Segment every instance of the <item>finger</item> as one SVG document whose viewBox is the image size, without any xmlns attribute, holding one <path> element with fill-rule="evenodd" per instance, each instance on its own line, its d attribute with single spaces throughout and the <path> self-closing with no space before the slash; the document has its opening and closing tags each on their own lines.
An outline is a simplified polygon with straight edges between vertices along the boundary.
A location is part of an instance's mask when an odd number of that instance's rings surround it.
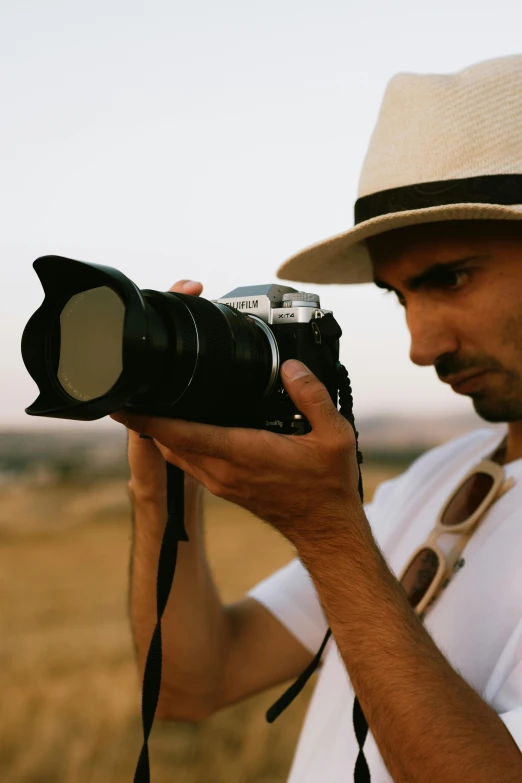
<svg viewBox="0 0 522 783">
<path fill-rule="evenodd" d="M 149 466 L 151 471 L 155 470 L 162 460 L 162 456 L 157 447 L 153 439 L 144 439 L 135 431 L 128 429 L 127 434 L 128 438 L 127 443 L 128 455 L 139 465 L 143 464 Z"/>
<path fill-rule="evenodd" d="M 199 296 L 203 292 L 203 287 L 201 283 L 196 281 L 188 280 L 183 279 L 183 280 L 178 281 L 168 290 L 171 292 L 188 294 L 189 295 Z"/>
<path fill-rule="evenodd" d="M 185 457 L 179 454 L 175 454 L 158 442 L 153 440 L 165 460 L 180 468 L 186 474 L 201 484 L 214 494 L 219 494 L 222 487 L 219 474 L 223 475 L 222 468 L 224 464 L 222 460 L 196 455 L 192 455 Z"/>
<path fill-rule="evenodd" d="M 124 411 L 119 411 L 110 415 L 114 420 L 139 433 L 149 435 L 174 453 L 202 455 L 224 459 L 232 459 L 235 453 L 233 433 L 228 428 L 169 418 L 132 415 Z"/>
<path fill-rule="evenodd" d="M 331 430 L 332 426 L 338 427 L 340 422 L 344 421 L 337 410 L 326 388 L 304 364 L 293 359 L 284 363 L 281 368 L 281 375 L 287 392 L 298 409 L 309 421 L 314 431 L 320 431 Z"/>
<path fill-rule="evenodd" d="M 180 455 L 173 452 L 169 449 L 162 445 L 159 441 L 153 440 L 162 459 L 174 465 L 182 470 L 186 473 L 200 480 L 204 473 L 199 467 L 189 460 Z"/>
</svg>

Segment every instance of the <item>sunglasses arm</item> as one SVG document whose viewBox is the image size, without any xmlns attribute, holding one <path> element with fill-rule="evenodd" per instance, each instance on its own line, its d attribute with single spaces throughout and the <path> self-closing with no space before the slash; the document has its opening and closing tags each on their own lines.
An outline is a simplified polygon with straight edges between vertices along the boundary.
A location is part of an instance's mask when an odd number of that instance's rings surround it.
<svg viewBox="0 0 522 783">
<path fill-rule="evenodd" d="M 500 489 L 496 497 L 496 499 L 497 499 L 503 496 L 507 491 L 513 487 L 515 482 L 513 477 L 509 477 L 503 484 Z"/>
</svg>

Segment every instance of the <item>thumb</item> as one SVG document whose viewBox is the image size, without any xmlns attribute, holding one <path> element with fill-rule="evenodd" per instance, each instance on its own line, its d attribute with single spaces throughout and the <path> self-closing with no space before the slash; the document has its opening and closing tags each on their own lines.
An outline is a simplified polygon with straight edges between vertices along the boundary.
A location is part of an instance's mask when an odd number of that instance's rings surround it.
<svg viewBox="0 0 522 783">
<path fill-rule="evenodd" d="M 304 364 L 297 360 L 292 359 L 285 362 L 281 368 L 281 375 L 287 392 L 298 409 L 308 420 L 315 431 L 326 430 L 330 429 L 340 416 L 326 388 Z"/>
</svg>

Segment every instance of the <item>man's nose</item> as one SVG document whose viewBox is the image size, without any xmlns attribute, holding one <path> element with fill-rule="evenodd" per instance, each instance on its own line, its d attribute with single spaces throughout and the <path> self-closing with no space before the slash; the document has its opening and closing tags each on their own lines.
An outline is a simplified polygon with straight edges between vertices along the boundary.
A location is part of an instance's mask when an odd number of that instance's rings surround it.
<svg viewBox="0 0 522 783">
<path fill-rule="evenodd" d="M 434 365 L 443 355 L 457 352 L 459 347 L 455 331 L 451 326 L 441 310 L 431 309 L 426 304 L 418 303 L 409 306 L 407 313 L 407 323 L 411 337 L 410 358 L 413 363 L 420 366 L 427 366 Z"/>
</svg>

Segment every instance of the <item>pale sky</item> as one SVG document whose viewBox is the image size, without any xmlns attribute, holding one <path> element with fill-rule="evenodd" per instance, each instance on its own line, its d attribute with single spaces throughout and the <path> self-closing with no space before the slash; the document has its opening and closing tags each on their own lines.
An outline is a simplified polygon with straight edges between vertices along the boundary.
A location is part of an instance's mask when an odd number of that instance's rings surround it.
<svg viewBox="0 0 522 783">
<path fill-rule="evenodd" d="M 141 287 L 165 290 L 180 277 L 203 281 L 207 298 L 217 298 L 236 286 L 274 282 L 278 264 L 300 249 L 351 227 L 360 169 L 387 82 L 396 71 L 451 73 L 478 61 L 521 51 L 522 0 L 439 0 L 436 4 L 414 0 L 352 0 L 174 1 L 96 0 L 89 2 L 0 0 L 0 234 L 2 383 L 0 389 L 0 426 L 53 427 L 71 423 L 26 416 L 24 411 L 38 393 L 21 360 L 20 341 L 25 324 L 44 296 L 31 262 L 47 253 L 117 267 Z M 433 367 L 418 368 L 409 361 L 409 338 L 401 307 L 370 283 L 363 286 L 305 286 L 305 290 L 320 292 L 323 307 L 333 310 L 343 329 L 342 356 L 353 383 L 355 414 L 469 412 L 472 402 L 439 382 Z"/>
</svg>

